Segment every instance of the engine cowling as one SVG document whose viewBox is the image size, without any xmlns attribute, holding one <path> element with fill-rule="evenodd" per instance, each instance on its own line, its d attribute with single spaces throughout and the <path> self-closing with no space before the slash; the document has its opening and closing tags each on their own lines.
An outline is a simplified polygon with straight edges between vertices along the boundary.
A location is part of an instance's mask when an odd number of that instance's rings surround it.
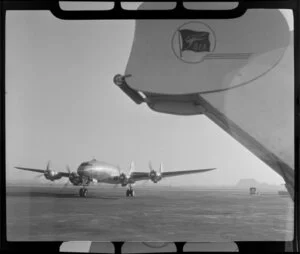
<svg viewBox="0 0 300 254">
<path fill-rule="evenodd" d="M 59 173 L 53 170 L 46 170 L 44 173 L 45 178 L 52 181 L 57 180 L 62 178 L 62 175 Z"/>
<path fill-rule="evenodd" d="M 70 172 L 69 178 L 70 182 L 74 185 L 77 186 L 82 184 L 82 179 L 77 173 L 73 172 L 71 174 Z"/>
<path fill-rule="evenodd" d="M 127 185 L 129 182 L 128 177 L 125 175 L 127 174 L 121 173 L 119 177 L 119 180 L 120 182 L 123 187 Z"/>
<path fill-rule="evenodd" d="M 152 182 L 156 183 L 162 179 L 161 174 L 158 174 L 155 170 L 151 170 L 149 174 L 149 177 Z"/>
</svg>

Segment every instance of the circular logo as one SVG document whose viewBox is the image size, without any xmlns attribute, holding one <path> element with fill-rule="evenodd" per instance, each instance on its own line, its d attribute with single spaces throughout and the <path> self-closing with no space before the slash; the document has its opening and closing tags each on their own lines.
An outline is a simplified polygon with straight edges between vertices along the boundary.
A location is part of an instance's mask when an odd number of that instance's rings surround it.
<svg viewBox="0 0 300 254">
<path fill-rule="evenodd" d="M 216 39 L 214 31 L 206 24 L 201 22 L 192 21 L 184 24 L 178 28 L 174 33 L 172 39 L 172 49 L 177 58 L 186 63 L 199 63 L 203 61 L 206 55 L 211 53 L 215 50 L 216 44 Z"/>
</svg>

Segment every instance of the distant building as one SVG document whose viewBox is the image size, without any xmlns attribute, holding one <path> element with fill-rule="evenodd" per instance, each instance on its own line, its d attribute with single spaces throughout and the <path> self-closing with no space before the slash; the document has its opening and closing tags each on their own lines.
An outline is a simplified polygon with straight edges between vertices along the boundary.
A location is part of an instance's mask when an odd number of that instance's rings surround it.
<svg viewBox="0 0 300 254">
<path fill-rule="evenodd" d="M 250 190 L 249 188 L 250 195 L 255 195 L 256 193 L 256 188 L 254 187 L 250 187 Z"/>
</svg>

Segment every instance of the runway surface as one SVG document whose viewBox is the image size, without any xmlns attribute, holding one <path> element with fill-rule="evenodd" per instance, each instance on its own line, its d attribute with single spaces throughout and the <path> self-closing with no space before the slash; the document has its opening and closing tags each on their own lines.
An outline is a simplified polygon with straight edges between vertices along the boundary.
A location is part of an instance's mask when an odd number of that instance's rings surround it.
<svg viewBox="0 0 300 254">
<path fill-rule="evenodd" d="M 287 241 L 293 239 L 293 201 L 288 197 L 279 196 L 275 193 L 262 193 L 256 196 L 250 196 L 247 191 L 229 190 L 204 190 L 162 187 L 158 185 L 149 187 L 135 187 L 136 197 L 125 197 L 125 188 L 117 188 L 97 186 L 91 187 L 87 198 L 80 198 L 76 187 L 61 188 L 56 186 L 32 187 L 11 186 L 7 187 L 7 235 L 9 241 L 61 241 L 78 240 L 101 241 L 221 241 L 267 241 Z"/>
</svg>

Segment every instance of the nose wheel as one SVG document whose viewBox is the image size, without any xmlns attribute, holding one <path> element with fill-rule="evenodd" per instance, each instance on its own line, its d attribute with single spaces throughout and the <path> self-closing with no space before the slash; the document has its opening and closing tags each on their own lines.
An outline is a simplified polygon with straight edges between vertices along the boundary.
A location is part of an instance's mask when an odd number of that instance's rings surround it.
<svg viewBox="0 0 300 254">
<path fill-rule="evenodd" d="M 88 190 L 84 188 L 81 188 L 79 191 L 79 196 L 82 197 L 86 197 L 88 192 Z"/>
</svg>

